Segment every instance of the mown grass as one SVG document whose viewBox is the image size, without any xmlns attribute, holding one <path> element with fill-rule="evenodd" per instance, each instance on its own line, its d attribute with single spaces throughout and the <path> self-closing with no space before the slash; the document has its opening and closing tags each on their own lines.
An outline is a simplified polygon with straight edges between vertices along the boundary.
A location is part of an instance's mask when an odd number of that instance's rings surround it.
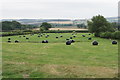
<svg viewBox="0 0 120 80">
<path fill-rule="evenodd" d="M 66 40 L 64 39 L 74 36 L 70 34 L 72 33 L 59 33 L 53 34 L 55 33 L 49 33 L 50 36 L 47 38 L 44 37 L 38 38 L 37 35 L 32 36 L 28 35 L 26 36 L 30 38 L 30 40 L 28 41 L 23 37 L 19 38 L 18 36 L 10 36 L 12 41 L 12 43 L 7 43 L 7 38 L 9 37 L 3 37 L 2 45 L 3 49 L 2 48 L 3 62 L 3 77 L 6 78 L 107 78 L 111 77 L 111 78 L 119 76 L 117 75 L 118 71 L 118 45 L 112 45 L 111 42 L 113 40 L 99 38 L 93 37 L 93 35 L 88 35 L 88 33 L 80 33 L 76 34 L 77 37 L 73 39 L 76 41 L 76 42 L 69 46 L 65 45 Z M 99 43 L 99 45 L 97 46 L 90 45 L 93 40 L 97 40 Z M 41 43 L 42 40 L 47 40 L 50 42 L 46 44 Z M 55 37 L 58 36 L 63 35 L 63 37 L 61 38 L 56 39 Z M 14 43 L 14 40 L 18 40 L 21 42 L 19 43 Z M 92 37 L 92 41 L 87 39 L 88 37 Z M 82 37 L 83 34 L 87 36 L 86 37 Z"/>
</svg>

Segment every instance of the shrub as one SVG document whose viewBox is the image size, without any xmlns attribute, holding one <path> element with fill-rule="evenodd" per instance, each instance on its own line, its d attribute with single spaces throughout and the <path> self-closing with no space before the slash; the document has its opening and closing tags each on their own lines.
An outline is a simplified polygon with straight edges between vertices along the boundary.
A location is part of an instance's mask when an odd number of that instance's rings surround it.
<svg viewBox="0 0 120 80">
<path fill-rule="evenodd" d="M 100 33 L 100 37 L 103 38 L 105 38 L 110 39 L 108 38 L 115 39 L 120 39 L 120 31 L 116 31 L 118 32 L 108 32 Z"/>
<path fill-rule="evenodd" d="M 114 32 L 115 39 L 120 39 L 120 31 L 116 32 Z"/>
<path fill-rule="evenodd" d="M 115 32 L 113 33 L 111 33 L 111 38 L 114 39 L 115 39 Z"/>
<path fill-rule="evenodd" d="M 110 32 L 106 32 L 104 33 L 100 33 L 100 37 L 103 38 L 107 38 L 107 39 L 111 38 L 112 33 Z"/>
<path fill-rule="evenodd" d="M 100 33 L 100 37 L 102 38 L 105 38 L 105 33 Z"/>
<path fill-rule="evenodd" d="M 111 38 L 111 32 L 105 32 L 105 37 L 107 38 Z"/>
<path fill-rule="evenodd" d="M 100 37 L 100 33 L 95 33 L 95 35 L 94 33 L 95 37 Z"/>
</svg>

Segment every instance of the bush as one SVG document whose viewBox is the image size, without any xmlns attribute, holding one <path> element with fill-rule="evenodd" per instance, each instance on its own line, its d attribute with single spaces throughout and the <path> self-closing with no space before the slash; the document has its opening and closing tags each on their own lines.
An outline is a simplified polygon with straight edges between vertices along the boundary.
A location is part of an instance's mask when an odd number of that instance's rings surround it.
<svg viewBox="0 0 120 80">
<path fill-rule="evenodd" d="M 115 39 L 120 39 L 120 31 L 116 31 L 118 32 L 115 32 L 111 33 L 113 32 L 108 32 L 100 33 L 100 37 L 103 38 L 105 38 L 110 39 L 108 38 Z"/>
<path fill-rule="evenodd" d="M 105 33 L 100 33 L 100 37 L 102 38 L 105 38 Z"/>
<path fill-rule="evenodd" d="M 95 37 L 100 37 L 100 33 L 95 33 Z"/>
<path fill-rule="evenodd" d="M 30 32 L 26 32 L 18 31 L 14 31 L 10 32 L 7 32 L 2 34 L 1 36 L 4 36 L 2 37 L 7 36 L 12 36 L 19 35 L 23 35 L 30 34 Z"/>
<path fill-rule="evenodd" d="M 110 32 L 106 32 L 104 33 L 100 33 L 100 37 L 103 38 L 107 38 L 107 39 L 111 38 L 112 33 Z"/>
<path fill-rule="evenodd" d="M 109 39 L 110 37 L 111 39 L 111 34 L 113 33 L 110 32 L 106 32 L 105 35 L 105 37 Z"/>
<path fill-rule="evenodd" d="M 120 31 L 116 32 L 114 32 L 114 38 L 116 39 L 120 39 Z"/>
<path fill-rule="evenodd" d="M 111 34 L 111 38 L 114 39 L 115 39 L 115 32 Z"/>
</svg>

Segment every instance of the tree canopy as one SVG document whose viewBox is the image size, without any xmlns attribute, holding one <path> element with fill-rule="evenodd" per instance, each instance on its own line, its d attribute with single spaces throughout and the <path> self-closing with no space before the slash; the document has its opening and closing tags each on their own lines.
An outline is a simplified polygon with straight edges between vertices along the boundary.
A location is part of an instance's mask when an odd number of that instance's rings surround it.
<svg viewBox="0 0 120 80">
<path fill-rule="evenodd" d="M 88 28 L 91 33 L 93 33 L 98 34 L 95 36 L 99 36 L 99 33 L 108 31 L 109 32 L 113 32 L 114 30 L 114 29 L 111 23 L 108 22 L 103 16 L 99 15 L 97 16 L 92 16 L 94 17 L 90 20 L 92 21 L 88 21 L 88 27 L 90 28 Z"/>
<path fill-rule="evenodd" d="M 13 22 L 9 21 L 3 21 L 2 24 L 2 30 L 11 30 L 18 29 L 22 26 L 21 25 L 20 23 L 16 21 L 11 21 Z"/>
<path fill-rule="evenodd" d="M 46 22 L 43 22 L 41 26 L 40 25 L 40 30 L 43 31 L 43 30 L 47 30 L 52 27 L 52 25 Z"/>
<path fill-rule="evenodd" d="M 20 30 L 31 29 L 36 27 L 38 27 L 34 25 L 30 25 L 24 24 L 24 25 L 16 21 L 5 21 L 1 22 L 2 24 L 2 30 L 8 31 L 13 30 Z"/>
</svg>

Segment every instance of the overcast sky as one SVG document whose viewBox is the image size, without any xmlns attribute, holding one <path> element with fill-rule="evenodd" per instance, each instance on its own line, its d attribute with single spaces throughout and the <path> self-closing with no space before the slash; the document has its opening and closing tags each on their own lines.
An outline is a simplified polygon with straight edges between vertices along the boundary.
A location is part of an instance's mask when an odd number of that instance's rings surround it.
<svg viewBox="0 0 120 80">
<path fill-rule="evenodd" d="M 1 13 L 0 17 L 3 18 L 8 18 L 12 19 L 12 18 L 16 19 L 20 18 L 24 19 L 34 19 L 53 18 L 51 19 L 55 18 L 58 19 L 63 18 L 76 19 L 91 18 L 91 17 L 99 14 L 104 16 L 107 17 L 116 17 L 118 14 L 118 1 L 120 0 L 0 0 L 1 7 L 0 9 L 2 13 Z"/>
</svg>

